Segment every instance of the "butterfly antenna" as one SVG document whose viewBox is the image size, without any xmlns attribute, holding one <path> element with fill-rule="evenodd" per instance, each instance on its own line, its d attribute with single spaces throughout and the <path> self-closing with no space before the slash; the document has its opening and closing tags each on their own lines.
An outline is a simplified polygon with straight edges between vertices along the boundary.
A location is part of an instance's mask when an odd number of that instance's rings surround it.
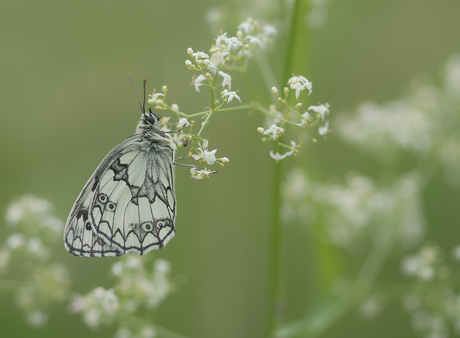
<svg viewBox="0 0 460 338">
<path fill-rule="evenodd" d="M 142 112 L 145 116 L 145 108 L 144 110 L 145 104 L 145 83 L 146 79 L 144 82 L 144 107 L 142 104 L 136 89 L 134 84 L 130 76 L 129 78 L 130 84 L 131 84 L 134 91 L 138 99 L 138 101 Z"/>
<path fill-rule="evenodd" d="M 145 114 L 145 109 L 146 93 L 146 84 L 147 80 L 145 79 L 143 83 L 144 96 L 143 105 L 142 109 Z"/>
</svg>

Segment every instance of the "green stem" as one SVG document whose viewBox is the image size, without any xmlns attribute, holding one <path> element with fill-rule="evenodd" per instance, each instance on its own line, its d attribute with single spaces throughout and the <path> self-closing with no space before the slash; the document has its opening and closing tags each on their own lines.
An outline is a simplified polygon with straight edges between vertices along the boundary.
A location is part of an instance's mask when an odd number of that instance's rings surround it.
<svg viewBox="0 0 460 338">
<path fill-rule="evenodd" d="M 382 224 L 378 235 L 375 237 L 372 248 L 362 266 L 357 276 L 355 285 L 358 289 L 358 294 L 366 296 L 371 289 L 373 284 L 389 254 L 392 248 L 392 234 L 393 236 L 391 225 Z"/>
<path fill-rule="evenodd" d="M 271 220 L 269 244 L 268 288 L 266 330 L 265 337 L 272 337 L 277 330 L 281 317 L 280 309 L 283 303 L 284 281 L 284 272 L 282 268 L 283 258 L 283 253 L 282 246 L 283 242 L 282 231 L 282 226 L 279 213 L 281 202 L 280 192 L 282 180 L 282 164 L 274 162 L 272 184 Z M 290 26 L 287 48 L 285 52 L 284 68 L 281 82 L 286 84 L 292 72 L 296 72 L 299 74 L 306 74 L 307 67 L 306 62 L 307 56 L 308 30 L 305 24 L 305 17 L 308 10 L 308 3 L 304 0 L 296 0 L 291 10 Z"/>
<path fill-rule="evenodd" d="M 281 294 L 282 296 L 282 276 L 281 272 L 282 258 L 282 232 L 281 223 L 279 215 L 280 201 L 281 174 L 282 170 L 281 163 L 276 163 L 275 161 L 273 169 L 273 176 L 272 180 L 273 184 L 272 192 L 271 213 L 272 224 L 271 222 L 269 243 L 270 246 L 269 257 L 268 300 L 267 309 L 267 328 L 266 337 L 271 337 L 275 331 L 279 323 L 280 317 L 280 313 L 279 311 L 282 305 Z"/>
<path fill-rule="evenodd" d="M 285 325 L 278 331 L 276 336 L 280 338 L 288 337 L 292 338 L 297 337 L 306 337 L 311 338 L 318 337 L 322 334 L 335 322 L 353 308 L 354 304 L 353 299 L 346 297 L 339 300 L 324 310 L 311 316 L 308 316 L 299 321 Z"/>
</svg>

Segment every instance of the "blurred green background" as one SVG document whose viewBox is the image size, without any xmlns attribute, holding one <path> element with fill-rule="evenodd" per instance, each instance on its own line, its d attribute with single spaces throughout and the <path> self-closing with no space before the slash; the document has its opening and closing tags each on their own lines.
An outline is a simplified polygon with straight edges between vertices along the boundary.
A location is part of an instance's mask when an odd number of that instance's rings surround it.
<svg viewBox="0 0 460 338">
<path fill-rule="evenodd" d="M 222 6 L 236 12 L 241 3 L 229 1 L 60 1 L 2 0 L 0 15 L 1 68 L 0 89 L 1 206 L 3 210 L 14 197 L 28 192 L 53 201 L 60 217 L 65 219 L 83 185 L 109 150 L 134 132 L 140 111 L 127 77 L 131 76 L 140 91 L 142 79 L 148 79 L 147 91 L 167 85 L 169 100 L 188 113 L 200 110 L 209 102 L 190 85 L 192 73 L 184 66 L 187 46 L 197 50 L 208 50 L 214 37 L 204 18 L 208 8 Z M 262 117 L 238 113 L 216 116 L 206 135 L 221 156 L 230 157 L 230 163 L 209 181 L 193 181 L 185 167 L 176 169 L 176 191 L 178 203 L 177 234 L 168 247 L 154 254 L 171 262 L 177 289 L 155 312 L 154 322 L 189 337 L 262 337 L 266 284 L 272 160 L 268 157 L 269 145 L 261 143 L 255 128 L 262 124 Z M 314 92 L 310 103 L 330 102 L 332 116 L 365 100 L 381 102 L 398 97 L 410 79 L 421 71 L 436 75 L 446 59 L 460 50 L 460 3 L 456 0 L 390 0 L 382 2 L 359 0 L 331 0 L 327 8 L 328 17 L 325 25 L 311 32 L 310 55 L 311 72 L 304 75 L 313 82 Z M 288 247 L 287 282 L 291 304 L 287 314 L 288 319 L 300 318 L 310 308 L 313 295 L 321 286 L 314 273 L 321 268 L 302 227 L 292 227 L 285 230 Z M 332 134 L 327 140 L 302 148 L 300 156 L 289 160 L 291 165 L 301 165 L 316 178 L 323 179 L 356 170 L 365 175 L 377 176 L 379 164 L 346 146 Z M 0 296 L 0 328 L 2 337 L 37 336 L 93 337 L 114 335 L 112 329 L 91 332 L 78 317 L 67 313 L 65 306 L 55 307 L 47 326 L 40 330 L 28 328 L 10 293 L 2 292 Z M 459 191 L 450 187 L 440 177 L 434 179 L 425 193 L 426 216 L 432 224 L 427 237 L 449 247 L 458 243 Z M 408 317 L 394 303 L 373 321 L 363 321 L 352 312 L 324 334 L 328 337 L 388 337 L 385 327 L 396 326 L 401 337 L 414 337 Z M 108 270 L 116 259 L 85 259 L 73 257 L 57 245 L 58 260 L 70 268 L 76 291 L 84 293 L 99 285 L 110 286 Z M 0 238 L 4 239 L 9 231 L 2 225 Z M 278 49 L 274 47 L 272 60 L 276 65 Z M 232 85 L 237 89 L 245 87 L 241 81 Z M 258 13 L 250 13 L 254 18 L 265 21 Z M 388 272 L 398 275 L 397 269 Z"/>
</svg>

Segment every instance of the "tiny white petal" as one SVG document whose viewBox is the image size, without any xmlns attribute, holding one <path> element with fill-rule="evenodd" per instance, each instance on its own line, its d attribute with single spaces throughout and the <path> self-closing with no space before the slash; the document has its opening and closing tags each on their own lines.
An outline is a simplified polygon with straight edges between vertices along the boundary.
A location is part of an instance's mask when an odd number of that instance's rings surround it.
<svg viewBox="0 0 460 338">
<path fill-rule="evenodd" d="M 195 80 L 194 82 L 195 90 L 200 93 L 200 91 L 199 87 L 203 85 L 201 82 L 207 79 L 206 78 L 204 75 L 200 74 Z"/>
<path fill-rule="evenodd" d="M 231 88 L 231 82 L 232 80 L 230 75 L 222 71 L 218 71 L 218 74 L 223 77 L 222 87 L 223 87 L 227 86 L 230 91 Z"/>
<path fill-rule="evenodd" d="M 327 120 L 325 124 L 325 126 L 322 126 L 318 128 L 318 133 L 321 135 L 325 135 L 328 131 L 329 120 Z"/>
</svg>

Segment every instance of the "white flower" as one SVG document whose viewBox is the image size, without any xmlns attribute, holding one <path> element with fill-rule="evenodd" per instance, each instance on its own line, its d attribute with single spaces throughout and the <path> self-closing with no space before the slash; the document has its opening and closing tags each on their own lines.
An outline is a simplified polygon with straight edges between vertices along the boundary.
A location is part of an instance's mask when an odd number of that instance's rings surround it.
<svg viewBox="0 0 460 338">
<path fill-rule="evenodd" d="M 278 153 L 273 153 L 273 151 L 270 151 L 270 156 L 278 162 L 278 161 L 283 159 L 294 154 L 295 152 L 296 147 L 296 143 L 293 141 L 291 141 L 291 143 L 292 149 L 288 152 L 282 155 L 277 152 Z"/>
<path fill-rule="evenodd" d="M 329 110 L 327 104 L 326 105 L 312 106 L 311 106 L 306 110 L 312 110 L 319 114 L 321 117 L 323 122 L 324 122 L 324 118 L 326 114 L 329 115 Z"/>
<path fill-rule="evenodd" d="M 311 94 L 312 88 L 312 83 L 302 76 L 294 76 L 289 79 L 288 84 L 289 84 L 291 89 L 295 89 L 296 91 L 296 98 L 297 100 L 302 90 L 307 89 L 309 90 L 309 95 Z"/>
<path fill-rule="evenodd" d="M 262 49 L 264 48 L 262 42 L 259 38 L 252 36 L 248 36 L 244 39 L 249 39 L 249 43 L 252 44 L 259 44 Z"/>
<path fill-rule="evenodd" d="M 206 169 L 200 170 L 196 170 L 196 168 L 192 168 L 190 171 L 192 178 L 194 178 L 198 180 L 202 180 L 205 176 L 208 177 L 209 177 L 209 174 L 214 173 L 211 171 Z"/>
<path fill-rule="evenodd" d="M 284 129 L 274 124 L 272 124 L 271 127 L 264 131 L 263 135 L 266 135 L 271 134 L 271 136 L 273 137 L 273 141 L 274 140 L 280 136 L 284 133 Z"/>
<path fill-rule="evenodd" d="M 208 69 L 210 69 L 215 75 L 215 73 L 221 65 L 225 64 L 225 57 L 230 53 L 226 52 L 222 52 L 218 51 L 211 55 L 211 58 L 209 64 L 207 64 Z"/>
<path fill-rule="evenodd" d="M 206 78 L 204 75 L 200 74 L 195 80 L 194 82 L 195 90 L 200 93 L 200 91 L 199 87 L 203 85 L 201 82 L 207 79 Z"/>
<path fill-rule="evenodd" d="M 189 126 L 190 124 L 187 120 L 186 118 L 182 118 L 179 120 L 178 127 L 179 128 L 183 128 Z"/>
<path fill-rule="evenodd" d="M 240 48 L 238 47 L 242 47 L 245 45 L 236 37 L 232 37 L 227 39 L 227 50 L 230 51 L 231 51 L 233 47 Z"/>
<path fill-rule="evenodd" d="M 231 83 L 232 79 L 230 75 L 222 71 L 218 71 L 218 74 L 223 77 L 222 87 L 223 87 L 227 86 L 230 91 L 231 88 Z"/>
<path fill-rule="evenodd" d="M 244 31 L 247 34 L 251 33 L 254 29 L 254 27 L 250 22 L 246 21 L 241 23 L 238 26 L 238 30 Z"/>
<path fill-rule="evenodd" d="M 144 326 L 141 331 L 140 336 L 142 338 L 155 338 L 156 336 L 156 331 L 154 327 L 150 326 Z"/>
<path fill-rule="evenodd" d="M 222 34 L 217 36 L 216 41 L 216 47 L 219 48 L 222 44 L 226 44 L 228 39 L 226 35 L 227 35 L 227 32 L 226 32 Z"/>
<path fill-rule="evenodd" d="M 204 144 L 196 149 L 201 153 L 193 155 L 192 156 L 194 160 L 201 161 L 199 160 L 207 161 L 206 158 L 207 158 L 213 162 L 211 163 L 207 162 L 210 164 L 212 164 L 215 160 L 215 156 L 213 161 L 212 158 L 214 155 L 216 151 L 216 149 L 212 151 L 211 152 L 207 151 L 208 145 L 208 140 L 204 140 L 203 143 Z"/>
<path fill-rule="evenodd" d="M 199 62 L 201 58 L 202 59 L 209 59 L 209 57 L 206 53 L 198 51 L 198 52 L 193 53 L 193 57 L 195 58 L 196 62 Z"/>
<path fill-rule="evenodd" d="M 163 99 L 159 98 L 162 96 L 162 97 L 166 96 L 162 93 L 155 93 L 151 94 L 149 99 L 148 102 L 148 103 L 153 104 L 159 104 L 163 103 Z"/>
<path fill-rule="evenodd" d="M 271 36 L 275 36 L 277 35 L 277 31 L 273 26 L 269 25 L 264 25 L 262 29 L 263 33 L 268 37 Z"/>
<path fill-rule="evenodd" d="M 234 91 L 228 91 L 226 88 L 222 93 L 222 97 L 225 99 L 227 96 L 227 103 L 229 103 L 231 102 L 233 98 L 236 98 L 240 103 L 241 101 L 240 97 L 236 94 L 238 92 Z"/>
<path fill-rule="evenodd" d="M 27 321 L 29 325 L 35 328 L 42 327 L 47 323 L 48 319 L 48 315 L 45 311 L 36 310 L 27 315 Z"/>
<path fill-rule="evenodd" d="M 297 124 L 298 126 L 302 126 L 307 125 L 311 122 L 310 119 L 310 115 L 309 113 L 305 111 L 305 113 L 301 115 L 301 123 Z"/>
<path fill-rule="evenodd" d="M 25 236 L 22 234 L 16 233 L 9 236 L 6 241 L 6 246 L 13 250 L 14 250 L 23 245 L 24 243 L 25 245 Z"/>
<path fill-rule="evenodd" d="M 328 131 L 329 120 L 327 120 L 324 126 L 319 127 L 318 129 L 318 133 L 321 135 L 325 135 Z"/>
<path fill-rule="evenodd" d="M 203 158 L 208 164 L 212 165 L 216 160 L 215 154 L 217 150 L 218 149 L 215 149 L 211 151 L 204 150 Z"/>
<path fill-rule="evenodd" d="M 166 116 L 160 119 L 161 126 L 161 130 L 168 130 L 168 123 L 171 117 Z"/>
</svg>

